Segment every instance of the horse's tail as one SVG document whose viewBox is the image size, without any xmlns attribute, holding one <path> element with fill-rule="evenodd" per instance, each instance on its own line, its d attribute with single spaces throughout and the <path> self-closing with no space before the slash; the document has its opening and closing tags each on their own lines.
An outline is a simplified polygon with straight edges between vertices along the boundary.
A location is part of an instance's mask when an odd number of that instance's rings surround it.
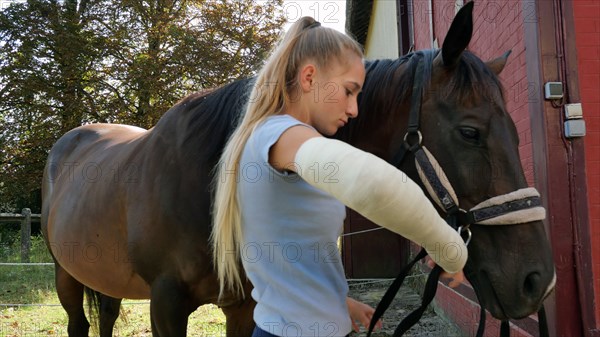
<svg viewBox="0 0 600 337">
<path fill-rule="evenodd" d="M 84 287 L 84 291 L 87 298 L 88 311 L 90 327 L 94 330 L 94 335 L 99 335 L 99 322 L 101 302 L 101 298 L 102 294 L 88 287 Z"/>
<path fill-rule="evenodd" d="M 84 292 L 87 298 L 88 312 L 89 323 L 94 335 L 100 335 L 100 319 L 101 309 L 103 305 L 102 301 L 112 300 L 113 301 L 118 300 L 105 295 L 88 287 L 84 286 Z M 122 306 L 120 304 L 120 298 L 119 301 L 118 313 L 112 313 L 115 314 L 114 319 L 118 316 L 127 323 L 127 318 L 124 311 Z M 109 324 L 108 326 L 104 326 L 103 328 L 110 329 L 114 329 L 114 320 L 113 322 L 104 324 Z M 104 306 L 105 310 L 104 314 L 109 314 L 106 311 L 111 305 L 106 302 Z"/>
</svg>

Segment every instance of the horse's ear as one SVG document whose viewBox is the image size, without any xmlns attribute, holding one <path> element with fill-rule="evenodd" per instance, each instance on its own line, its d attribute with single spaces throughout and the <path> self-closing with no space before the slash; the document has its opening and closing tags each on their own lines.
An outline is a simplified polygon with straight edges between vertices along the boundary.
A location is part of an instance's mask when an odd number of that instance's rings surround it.
<svg viewBox="0 0 600 337">
<path fill-rule="evenodd" d="M 444 66 L 449 67 L 456 65 L 461 56 L 462 52 L 466 49 L 471 39 L 473 30 L 473 23 L 472 14 L 474 5 L 472 1 L 464 5 L 458 12 L 452 22 L 442 46 L 442 51 L 441 53 Z"/>
<path fill-rule="evenodd" d="M 493 60 L 486 62 L 486 65 L 497 75 L 499 75 L 504 68 L 507 62 L 508 57 L 511 53 L 513 51 L 509 50 L 506 52 L 501 56 Z"/>
</svg>

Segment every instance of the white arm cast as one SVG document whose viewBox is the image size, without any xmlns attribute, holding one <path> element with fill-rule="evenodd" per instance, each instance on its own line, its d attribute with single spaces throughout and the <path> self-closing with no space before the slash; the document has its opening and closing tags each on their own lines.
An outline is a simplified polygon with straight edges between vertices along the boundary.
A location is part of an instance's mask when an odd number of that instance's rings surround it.
<svg viewBox="0 0 600 337">
<path fill-rule="evenodd" d="M 341 141 L 320 137 L 308 139 L 301 145 L 295 157 L 298 174 L 311 185 L 329 193 L 346 205 L 377 224 L 401 235 L 425 248 L 433 260 L 446 271 L 452 273 L 460 271 L 465 265 L 468 254 L 463 239 L 438 214 L 419 186 L 405 174 L 383 160 L 371 154 L 355 148 Z M 321 169 L 335 167 L 338 171 L 326 177 L 315 175 L 315 164 Z"/>
</svg>

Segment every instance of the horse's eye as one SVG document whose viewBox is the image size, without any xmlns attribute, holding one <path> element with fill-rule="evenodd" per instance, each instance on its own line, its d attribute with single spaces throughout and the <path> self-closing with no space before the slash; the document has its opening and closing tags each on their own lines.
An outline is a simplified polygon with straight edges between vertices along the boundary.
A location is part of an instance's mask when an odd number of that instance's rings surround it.
<svg viewBox="0 0 600 337">
<path fill-rule="evenodd" d="M 462 137 L 469 141 L 477 141 L 480 139 L 480 135 L 478 130 L 474 128 L 470 127 L 461 127 L 460 130 Z"/>
</svg>

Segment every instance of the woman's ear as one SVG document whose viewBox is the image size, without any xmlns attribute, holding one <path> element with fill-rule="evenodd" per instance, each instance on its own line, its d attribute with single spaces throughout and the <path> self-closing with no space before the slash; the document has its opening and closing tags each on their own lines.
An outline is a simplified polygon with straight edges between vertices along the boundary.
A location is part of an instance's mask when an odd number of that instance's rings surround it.
<svg viewBox="0 0 600 337">
<path fill-rule="evenodd" d="M 299 80 L 300 88 L 301 86 L 303 92 L 310 92 L 312 89 L 312 85 L 315 78 L 316 72 L 316 68 L 313 64 L 309 63 L 303 66 L 300 70 L 299 75 Z"/>
</svg>

